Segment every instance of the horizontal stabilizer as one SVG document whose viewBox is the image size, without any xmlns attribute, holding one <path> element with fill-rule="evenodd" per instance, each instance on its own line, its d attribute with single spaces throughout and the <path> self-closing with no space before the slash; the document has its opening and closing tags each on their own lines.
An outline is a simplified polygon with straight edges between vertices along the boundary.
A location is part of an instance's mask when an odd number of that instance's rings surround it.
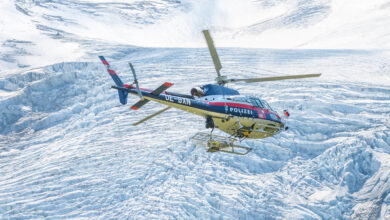
<svg viewBox="0 0 390 220">
<path fill-rule="evenodd" d="M 130 108 L 134 110 L 137 110 L 150 101 L 151 100 L 144 99 L 142 100 L 141 100 L 136 103 L 132 106 Z"/>
<path fill-rule="evenodd" d="M 160 94 L 172 86 L 174 84 L 167 82 L 166 82 L 160 86 L 151 93 L 154 95 L 158 95 Z"/>
<path fill-rule="evenodd" d="M 150 93 L 157 96 L 173 85 L 172 83 L 166 82 L 160 86 L 153 91 Z M 146 99 L 144 99 L 139 101 L 132 106 L 131 105 L 131 109 L 136 110 L 137 110 L 150 101 Z"/>
</svg>

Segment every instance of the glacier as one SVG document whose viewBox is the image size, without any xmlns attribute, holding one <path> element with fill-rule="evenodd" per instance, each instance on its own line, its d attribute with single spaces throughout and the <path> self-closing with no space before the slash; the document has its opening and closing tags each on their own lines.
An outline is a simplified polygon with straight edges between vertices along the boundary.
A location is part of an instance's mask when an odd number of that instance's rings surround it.
<svg viewBox="0 0 390 220">
<path fill-rule="evenodd" d="M 334 1 L 252 1 L 266 12 L 256 18 L 252 3 L 248 1 L 234 12 L 234 0 L 227 0 L 229 7 L 222 7 L 224 1 L 216 1 L 206 7 L 204 1 L 109 1 L 5 0 L 0 9 L 1 44 L 0 57 L 0 219 L 58 218 L 209 219 L 390 219 L 390 69 L 388 43 L 380 47 L 388 38 L 389 29 L 384 25 L 390 18 L 382 19 L 390 4 L 380 0 L 344 13 L 353 16 L 338 23 L 340 27 L 350 27 L 325 34 L 317 29 L 344 12 Z M 208 24 L 216 34 L 215 42 L 223 65 L 223 74 L 228 76 L 255 77 L 289 74 L 323 73 L 320 79 L 312 79 L 251 84 L 236 83 L 228 85 L 244 94 L 259 96 L 266 100 L 278 111 L 288 109 L 291 115 L 288 122 L 289 130 L 274 137 L 258 140 L 245 140 L 241 144 L 254 148 L 252 152 L 243 157 L 219 153 L 209 153 L 191 143 L 190 138 L 199 131 L 206 131 L 203 118 L 173 109 L 145 123 L 135 127 L 130 124 L 164 107 L 157 103 L 149 103 L 139 111 L 132 111 L 119 103 L 116 91 L 109 88 L 113 83 L 96 55 L 104 55 L 126 83 L 133 80 L 127 64 L 130 60 L 136 69 L 141 88 L 154 88 L 166 81 L 174 83 L 170 91 L 188 93 L 193 86 L 212 82 L 216 75 L 207 50 L 200 36 L 199 28 L 208 20 L 215 23 Z M 275 46 L 280 40 L 267 45 L 270 34 L 285 34 L 286 29 L 288 33 L 313 32 L 317 36 L 283 42 L 281 48 Z M 239 12 L 250 7 L 248 18 L 233 23 Z M 367 10 L 374 8 L 351 25 L 355 13 Z M 226 27 L 222 18 L 228 13 L 234 26 Z M 180 26 L 178 18 L 183 18 L 185 23 L 193 21 L 189 27 Z M 106 31 L 111 25 L 105 19 L 114 23 L 111 33 Z M 138 98 L 132 95 L 128 102 L 136 102 Z M 368 36 L 361 42 L 360 31 Z M 182 35 L 174 34 L 174 25 Z M 259 41 L 247 41 L 258 35 Z M 14 26 L 4 25 L 13 19 Z M 243 48 L 252 42 L 252 48 Z M 257 19 L 250 21 L 249 14 Z M 160 47 L 150 47 L 163 42 Z M 372 25 L 380 19 L 378 26 Z M 133 30 L 136 36 L 130 37 Z"/>
</svg>

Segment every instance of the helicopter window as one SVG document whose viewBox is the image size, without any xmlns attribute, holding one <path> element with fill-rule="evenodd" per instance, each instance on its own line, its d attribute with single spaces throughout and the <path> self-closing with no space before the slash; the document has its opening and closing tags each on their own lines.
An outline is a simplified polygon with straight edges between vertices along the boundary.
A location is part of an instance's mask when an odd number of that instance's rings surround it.
<svg viewBox="0 0 390 220">
<path fill-rule="evenodd" d="M 245 97 L 233 97 L 232 100 L 238 102 L 242 102 L 251 103 L 249 99 Z"/>
<path fill-rule="evenodd" d="M 255 99 L 254 98 L 250 98 L 250 100 L 253 106 L 258 106 L 258 104 L 257 104 Z"/>
<path fill-rule="evenodd" d="M 264 107 L 259 99 L 254 100 L 256 101 L 256 105 L 259 107 L 264 108 Z"/>
<path fill-rule="evenodd" d="M 260 108 L 264 108 L 264 107 L 261 102 L 258 98 L 250 98 L 250 100 L 253 106 L 260 107 Z"/>
<path fill-rule="evenodd" d="M 266 101 L 261 101 L 263 105 L 264 105 L 266 109 L 273 111 L 273 110 L 270 106 Z"/>
</svg>

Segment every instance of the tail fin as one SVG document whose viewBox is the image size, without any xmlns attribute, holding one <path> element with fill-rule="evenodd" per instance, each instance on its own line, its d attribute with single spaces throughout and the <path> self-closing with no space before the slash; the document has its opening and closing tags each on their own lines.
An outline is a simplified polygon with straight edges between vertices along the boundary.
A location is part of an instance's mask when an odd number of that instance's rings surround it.
<svg viewBox="0 0 390 220">
<path fill-rule="evenodd" d="M 122 90 L 118 90 L 119 99 L 121 104 L 126 105 L 127 103 L 127 98 L 128 94 L 127 92 Z"/>
<path fill-rule="evenodd" d="M 100 59 L 105 66 L 106 66 L 107 70 L 107 71 L 112 78 L 115 83 L 118 87 L 123 87 L 124 85 L 123 83 L 115 71 L 111 69 L 109 64 L 103 56 L 99 56 Z M 128 92 L 122 90 L 118 90 L 119 100 L 120 98 L 120 103 L 124 105 L 127 104 L 127 100 Z"/>
</svg>

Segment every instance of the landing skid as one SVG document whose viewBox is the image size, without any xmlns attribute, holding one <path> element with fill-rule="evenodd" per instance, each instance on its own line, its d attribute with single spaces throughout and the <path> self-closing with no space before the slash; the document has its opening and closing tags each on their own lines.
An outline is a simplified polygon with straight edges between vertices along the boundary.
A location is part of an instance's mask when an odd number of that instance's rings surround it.
<svg viewBox="0 0 390 220">
<path fill-rule="evenodd" d="M 233 144 L 238 140 L 233 138 L 215 135 L 212 135 L 208 133 L 199 132 L 191 138 L 193 142 L 194 143 L 198 145 L 202 146 L 206 148 L 208 152 L 221 152 L 234 154 L 239 155 L 245 155 L 249 153 L 252 149 L 252 148 L 242 146 Z"/>
</svg>

